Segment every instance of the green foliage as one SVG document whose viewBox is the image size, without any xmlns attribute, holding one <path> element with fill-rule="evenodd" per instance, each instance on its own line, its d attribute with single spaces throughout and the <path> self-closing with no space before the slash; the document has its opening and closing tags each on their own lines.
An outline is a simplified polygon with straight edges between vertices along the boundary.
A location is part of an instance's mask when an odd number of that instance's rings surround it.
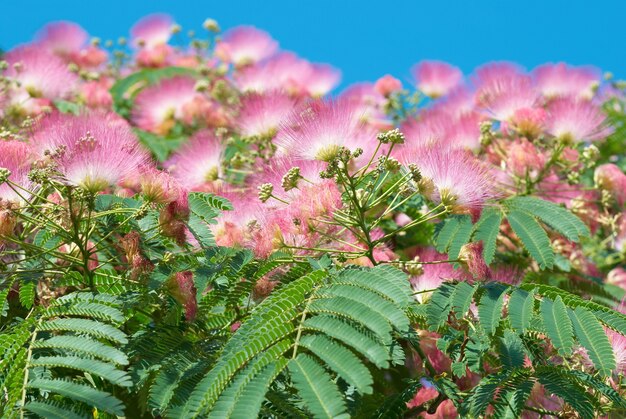
<svg viewBox="0 0 626 419">
<path fill-rule="evenodd" d="M 440 252 L 447 252 L 451 260 L 457 259 L 462 246 L 471 241 L 483 243 L 483 258 L 488 265 L 494 261 L 501 222 L 505 216 L 513 230 L 519 238 L 531 257 L 538 262 L 541 269 L 552 269 L 555 263 L 565 272 L 571 268 L 560 255 L 556 255 L 551 247 L 549 238 L 540 221 L 573 242 L 579 242 L 582 237 L 587 237 L 590 233 L 588 227 L 577 217 L 568 210 L 561 206 L 538 198 L 526 196 L 521 196 L 503 200 L 501 208 L 487 208 L 483 210 L 480 218 L 472 227 L 470 216 L 452 216 L 443 221 L 435 240 L 436 249 Z"/>
<path fill-rule="evenodd" d="M 82 293 L 78 292 L 59 298 L 49 308 L 32 312 L 29 320 L 24 322 L 10 334 L 2 336 L 14 341 L 8 346 L 4 346 L 3 359 L 10 360 L 12 352 L 13 366 L 0 372 L 7 402 L 2 413 L 10 417 L 22 409 L 47 417 L 84 417 L 90 406 L 114 415 L 124 415 L 124 404 L 110 391 L 115 387 L 130 387 L 133 383 L 124 368 L 129 363 L 128 356 L 118 348 L 128 343 L 127 336 L 119 328 L 124 321 L 124 316 L 120 309 L 120 302 L 112 297 L 101 294 Z"/>
<path fill-rule="evenodd" d="M 254 388 L 254 408 L 258 409 L 265 393 L 276 377 L 287 374 L 295 390 L 309 413 L 318 418 L 347 414 L 346 400 L 336 381 L 351 385 L 359 394 L 371 394 L 373 381 L 371 367 L 385 368 L 402 361 L 403 354 L 394 337 L 395 333 L 406 334 L 410 329 L 405 310 L 411 301 L 409 285 L 404 274 L 387 267 L 379 267 L 371 270 L 348 269 L 335 273 L 318 270 L 286 284 L 257 306 L 224 346 L 214 365 L 197 384 L 184 403 L 168 412 L 171 417 L 195 417 L 218 411 L 223 417 L 233 413 L 243 397 L 251 392 L 250 385 L 263 383 L 265 388 Z"/>
</svg>

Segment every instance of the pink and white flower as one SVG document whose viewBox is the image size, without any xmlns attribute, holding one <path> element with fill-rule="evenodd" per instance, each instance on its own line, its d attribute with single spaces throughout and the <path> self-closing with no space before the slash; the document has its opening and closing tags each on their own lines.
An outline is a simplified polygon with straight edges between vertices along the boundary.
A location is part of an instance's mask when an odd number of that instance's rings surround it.
<svg viewBox="0 0 626 419">
<path fill-rule="evenodd" d="M 185 144 L 166 162 L 165 166 L 170 170 L 172 174 L 181 184 L 184 187 L 191 190 L 203 190 L 213 182 L 217 181 L 222 175 L 222 162 L 224 150 L 224 146 L 218 138 L 208 130 L 204 130 L 198 132 Z"/>
<path fill-rule="evenodd" d="M 254 27 L 248 26 L 240 26 L 230 30 L 225 33 L 223 38 L 216 46 L 215 54 L 224 61 L 239 66 L 251 64 L 258 62 L 271 56 L 278 50 L 278 43 L 267 33 Z"/>
<path fill-rule="evenodd" d="M 375 143 L 375 133 L 360 122 L 354 108 L 346 101 L 315 101 L 305 108 L 293 112 L 282 124 L 276 139 L 276 144 L 282 154 L 292 156 L 298 159 L 310 160 L 329 161 L 335 157 L 342 146 L 353 151 L 358 148 L 365 150 L 365 156 Z"/>
<path fill-rule="evenodd" d="M 257 136 L 274 136 L 280 125 L 280 124 L 295 108 L 297 101 L 292 97 L 281 91 L 271 91 L 263 94 L 255 93 L 250 93 L 242 97 L 241 102 L 241 108 L 237 118 L 237 122 L 241 135 L 246 137 Z"/>
<path fill-rule="evenodd" d="M 545 123 L 546 131 L 555 137 L 569 142 L 590 141 L 594 141 L 603 139 L 611 133 L 612 129 L 605 125 L 605 116 L 600 108 L 594 103 L 584 100 L 568 98 L 562 98 L 551 101 L 548 107 L 548 112 Z"/>
<path fill-rule="evenodd" d="M 432 98 L 436 98 L 445 95 L 462 83 L 463 79 L 463 74 L 460 69 L 442 61 L 422 61 L 413 68 L 413 74 L 417 81 L 418 88 L 424 93 Z"/>
<path fill-rule="evenodd" d="M 137 173 L 140 167 L 146 163 L 148 155 L 139 145 L 137 139 L 126 121 L 114 114 L 93 111 L 76 116 L 67 114 L 54 114 L 44 119 L 38 128 L 32 139 L 34 147 L 42 158 L 50 156 L 63 180 L 73 185 L 80 186 L 89 191 L 98 192 L 115 185 L 127 177 Z"/>
<path fill-rule="evenodd" d="M 563 97 L 583 98 L 590 99 L 593 95 L 593 86 L 599 83 L 601 79 L 600 71 L 592 67 L 573 67 L 561 62 L 556 64 L 547 64 L 537 67 L 533 72 L 535 84 L 541 93 L 548 98 Z"/>
</svg>

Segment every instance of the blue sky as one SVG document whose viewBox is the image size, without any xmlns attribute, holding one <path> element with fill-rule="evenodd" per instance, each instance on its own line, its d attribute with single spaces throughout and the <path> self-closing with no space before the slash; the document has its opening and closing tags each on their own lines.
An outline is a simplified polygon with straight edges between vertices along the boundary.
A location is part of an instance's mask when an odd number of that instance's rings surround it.
<svg viewBox="0 0 626 419">
<path fill-rule="evenodd" d="M 268 31 L 283 47 L 313 61 L 330 63 L 343 71 L 343 85 L 357 81 L 374 80 L 387 72 L 409 83 L 411 65 L 423 59 L 440 59 L 458 65 L 466 74 L 485 62 L 496 60 L 511 60 L 530 68 L 545 62 L 565 61 L 574 65 L 591 64 L 626 79 L 626 1 L 539 0 L 427 1 L 314 0 L 254 1 L 228 0 L 217 1 L 127 0 L 78 1 L 4 0 L 0 10 L 0 47 L 6 49 L 31 39 L 36 30 L 48 21 L 67 20 L 78 22 L 93 35 L 112 40 L 127 33 L 134 22 L 144 15 L 155 12 L 170 13 L 184 29 L 200 29 L 205 17 L 215 18 L 224 29 L 241 24 L 250 24 Z"/>
</svg>

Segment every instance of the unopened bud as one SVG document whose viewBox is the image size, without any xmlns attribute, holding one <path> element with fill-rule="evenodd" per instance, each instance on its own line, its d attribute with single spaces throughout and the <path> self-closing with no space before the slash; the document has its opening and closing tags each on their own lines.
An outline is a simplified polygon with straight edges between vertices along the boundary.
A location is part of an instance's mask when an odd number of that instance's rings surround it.
<svg viewBox="0 0 626 419">
<path fill-rule="evenodd" d="M 220 31 L 220 29 L 219 25 L 217 21 L 211 18 L 205 20 L 203 24 L 203 28 L 208 31 L 216 33 Z"/>
<path fill-rule="evenodd" d="M 379 133 L 377 136 L 378 141 L 384 144 L 390 143 L 395 144 L 402 144 L 406 141 L 404 135 L 399 129 L 395 128 L 395 129 L 390 130 L 383 133 Z"/>
<path fill-rule="evenodd" d="M 5 168 L 0 168 L 0 184 L 2 184 L 6 182 L 11 174 L 11 172 L 9 169 Z"/>
<path fill-rule="evenodd" d="M 300 175 L 300 171 L 299 167 L 293 167 L 283 176 L 281 184 L 282 187 L 286 192 L 294 189 L 298 188 L 298 183 L 302 176 Z"/>
<path fill-rule="evenodd" d="M 267 202 L 271 197 L 273 192 L 273 185 L 270 183 L 266 183 L 261 185 L 258 187 L 259 192 L 258 193 L 259 200 L 263 203 Z"/>
</svg>

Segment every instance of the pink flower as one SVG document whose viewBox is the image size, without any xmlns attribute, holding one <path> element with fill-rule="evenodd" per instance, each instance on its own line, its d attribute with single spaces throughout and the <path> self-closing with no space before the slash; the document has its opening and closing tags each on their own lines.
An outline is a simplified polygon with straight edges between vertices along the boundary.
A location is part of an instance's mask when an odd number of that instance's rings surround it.
<svg viewBox="0 0 626 419">
<path fill-rule="evenodd" d="M 556 64 L 547 64 L 537 67 L 533 72 L 535 84 L 543 95 L 550 98 L 567 96 L 575 98 L 591 98 L 593 94 L 592 89 L 593 85 L 600 82 L 600 71 L 593 67 L 573 67 L 561 62 Z"/>
<path fill-rule="evenodd" d="M 461 150 L 450 150 L 444 146 L 437 148 L 425 148 L 403 149 L 398 157 L 399 161 L 405 165 L 412 163 L 416 164 L 424 178 L 433 182 L 435 188 L 429 197 L 434 201 L 451 207 L 456 212 L 463 212 L 482 207 L 488 199 L 495 197 L 497 194 L 494 189 L 493 180 L 487 167 L 468 152 Z"/>
<path fill-rule="evenodd" d="M 516 113 L 522 109 L 535 108 L 539 103 L 539 94 L 534 89 L 530 77 L 519 75 L 514 76 L 497 78 L 490 81 L 478 90 L 477 95 L 477 102 L 484 108 L 497 120 L 502 121 L 507 121 L 513 118 Z"/>
<path fill-rule="evenodd" d="M 241 108 L 237 120 L 241 135 L 246 137 L 259 136 L 274 136 L 279 127 L 280 123 L 294 110 L 296 104 L 296 100 L 284 93 L 279 91 L 271 91 L 263 94 L 251 93 L 243 96 L 241 100 Z"/>
<path fill-rule="evenodd" d="M 41 29 L 37 35 L 38 44 L 44 47 L 50 51 L 62 57 L 67 58 L 72 54 L 81 50 L 88 41 L 88 34 L 82 27 L 75 23 L 64 21 L 49 23 Z"/>
<path fill-rule="evenodd" d="M 447 125 L 445 129 L 443 137 L 446 139 L 446 143 L 452 147 L 473 150 L 478 150 L 480 147 L 480 139 L 481 135 L 480 124 L 484 119 L 482 115 L 476 112 L 471 112 L 460 115 L 453 123 Z"/>
<path fill-rule="evenodd" d="M 355 113 L 354 107 L 345 101 L 320 101 L 311 102 L 308 107 L 293 112 L 282 124 L 276 140 L 276 144 L 282 153 L 300 159 L 309 160 L 330 161 L 335 157 L 341 147 L 345 147 L 353 151 L 357 148 L 361 148 L 367 153 L 375 142 L 374 133 L 362 124 L 358 123 L 358 117 Z"/>
<path fill-rule="evenodd" d="M 417 148 L 418 147 L 428 147 L 447 143 L 446 131 L 450 129 L 450 120 L 449 116 L 436 110 L 426 110 L 420 114 L 417 120 L 411 118 L 404 121 L 400 128 L 406 138 L 405 147 Z"/>
<path fill-rule="evenodd" d="M 217 44 L 215 52 L 218 57 L 227 62 L 232 63 L 237 66 L 255 63 L 271 56 L 278 50 L 278 44 L 270 35 L 263 31 L 250 26 L 240 26 L 227 31 L 224 35 L 223 39 Z"/>
<path fill-rule="evenodd" d="M 376 80 L 374 88 L 377 92 L 384 96 L 388 96 L 395 92 L 396 92 L 402 89 L 402 85 L 401 81 L 388 74 Z"/>
<path fill-rule="evenodd" d="M 110 91 L 113 83 L 110 79 L 103 77 L 97 81 L 91 81 L 83 83 L 80 88 L 81 94 L 87 106 L 91 108 L 101 108 L 110 109 L 112 105 L 113 101 Z"/>
<path fill-rule="evenodd" d="M 185 115 L 185 106 L 192 103 L 197 94 L 194 88 L 196 84 L 196 80 L 190 77 L 180 76 L 163 80 L 159 83 L 145 88 L 136 96 L 135 103 L 131 116 L 133 121 L 139 128 L 159 134 L 166 134 L 173 126 L 176 120 L 182 120 Z"/>
<path fill-rule="evenodd" d="M 614 285 L 620 287 L 626 291 L 626 269 L 620 267 L 616 267 L 607 274 L 606 283 Z"/>
<path fill-rule="evenodd" d="M 33 160 L 34 154 L 30 146 L 23 142 L 13 140 L 11 141 L 0 141 L 0 168 L 8 169 L 11 173 L 8 179 L 25 189 L 31 190 L 33 185 L 29 180 L 28 176 Z M 6 183 L 0 183 L 0 201 L 8 201 L 19 202 L 30 197 L 29 193 L 18 188 L 14 190 Z"/>
<path fill-rule="evenodd" d="M 463 74 L 460 69 L 444 62 L 438 61 L 422 61 L 412 69 L 414 76 L 417 80 L 417 85 L 420 90 L 430 97 L 435 98 L 445 95 L 453 89 L 461 84 L 463 80 Z"/>
<path fill-rule="evenodd" d="M 506 143 L 506 167 L 510 169 L 516 177 L 524 178 L 528 175 L 531 179 L 535 179 L 539 172 L 544 168 L 546 161 L 546 156 L 535 147 L 535 145 L 524 138 L 522 138 Z"/>
<path fill-rule="evenodd" d="M 44 119 L 33 137 L 33 144 L 41 157 L 49 153 L 61 177 L 70 184 L 80 186 L 93 192 L 101 191 L 135 173 L 148 159 L 147 153 L 141 149 L 137 140 L 129 125 L 121 118 L 114 114 L 99 112 L 89 112 L 77 116 L 66 114 L 55 114 Z"/>
<path fill-rule="evenodd" d="M 134 25 L 131 29 L 131 41 L 133 46 L 138 47 L 142 46 L 150 49 L 159 45 L 167 44 L 172 34 L 172 28 L 174 23 L 171 17 L 165 14 L 153 14 L 143 18 Z"/>
<path fill-rule="evenodd" d="M 19 82 L 20 87 L 10 95 L 13 103 L 20 105 L 31 97 L 36 98 L 40 97 L 52 100 L 67 98 L 74 90 L 78 81 L 78 77 L 68 70 L 67 64 L 60 58 L 41 47 L 33 46 L 23 46 L 10 51 L 4 57 L 10 66 L 3 74 L 8 78 Z"/>
<path fill-rule="evenodd" d="M 619 167 L 611 163 L 607 163 L 597 167 L 594 174 L 594 179 L 597 186 L 601 189 L 609 191 L 615 199 L 619 206 L 622 207 L 626 201 L 626 174 L 623 173 Z"/>
<path fill-rule="evenodd" d="M 612 129 L 605 125 L 605 116 L 598 106 L 586 100 L 579 100 L 568 98 L 561 98 L 550 102 L 548 109 L 548 113 L 545 124 L 547 132 L 555 137 L 572 142 L 577 142 L 585 140 L 592 141 L 603 139 L 611 133 Z"/>
<path fill-rule="evenodd" d="M 416 292 L 415 297 L 420 303 L 424 303 L 431 295 L 433 291 L 424 292 L 422 291 L 432 290 L 439 287 L 443 282 L 455 279 L 462 280 L 468 277 L 460 270 L 455 270 L 450 263 L 443 262 L 441 263 L 426 263 L 422 265 L 423 274 L 413 275 L 409 278 L 412 288 Z M 436 262 L 449 260 L 446 254 L 439 253 L 433 248 L 425 248 L 420 250 L 416 254 L 416 261 L 423 262 Z"/>
<path fill-rule="evenodd" d="M 493 62 L 480 67 L 475 71 L 475 75 L 471 77 L 473 83 L 479 90 L 507 79 L 516 78 L 522 74 L 522 70 L 518 65 L 508 62 Z"/>
<path fill-rule="evenodd" d="M 621 252 L 626 252 L 626 213 L 622 212 L 619 223 L 617 227 L 617 233 L 613 241 L 613 247 L 616 251 Z M 626 289 L 626 282 L 625 287 Z"/>
<path fill-rule="evenodd" d="M 338 71 L 329 66 L 320 64 L 313 64 L 298 57 L 294 53 L 283 52 L 254 65 L 237 70 L 234 75 L 235 84 L 243 91 L 249 91 L 264 92 L 270 90 L 283 90 L 294 96 L 322 96 L 327 93 L 338 83 L 340 76 Z"/>
<path fill-rule="evenodd" d="M 185 317 L 187 321 L 191 321 L 195 318 L 198 306 L 197 304 L 196 295 L 197 291 L 194 283 L 193 274 L 191 271 L 177 272 L 174 276 L 170 277 L 166 284 L 167 288 L 176 301 L 184 307 L 185 311 Z"/>
<path fill-rule="evenodd" d="M 222 166 L 221 162 L 223 158 L 224 148 L 223 144 L 209 130 L 204 130 L 198 132 L 185 144 L 166 162 L 165 166 L 171 170 L 172 174 L 184 187 L 192 190 L 196 190 L 206 184 L 218 180 L 222 173 Z"/>
</svg>

